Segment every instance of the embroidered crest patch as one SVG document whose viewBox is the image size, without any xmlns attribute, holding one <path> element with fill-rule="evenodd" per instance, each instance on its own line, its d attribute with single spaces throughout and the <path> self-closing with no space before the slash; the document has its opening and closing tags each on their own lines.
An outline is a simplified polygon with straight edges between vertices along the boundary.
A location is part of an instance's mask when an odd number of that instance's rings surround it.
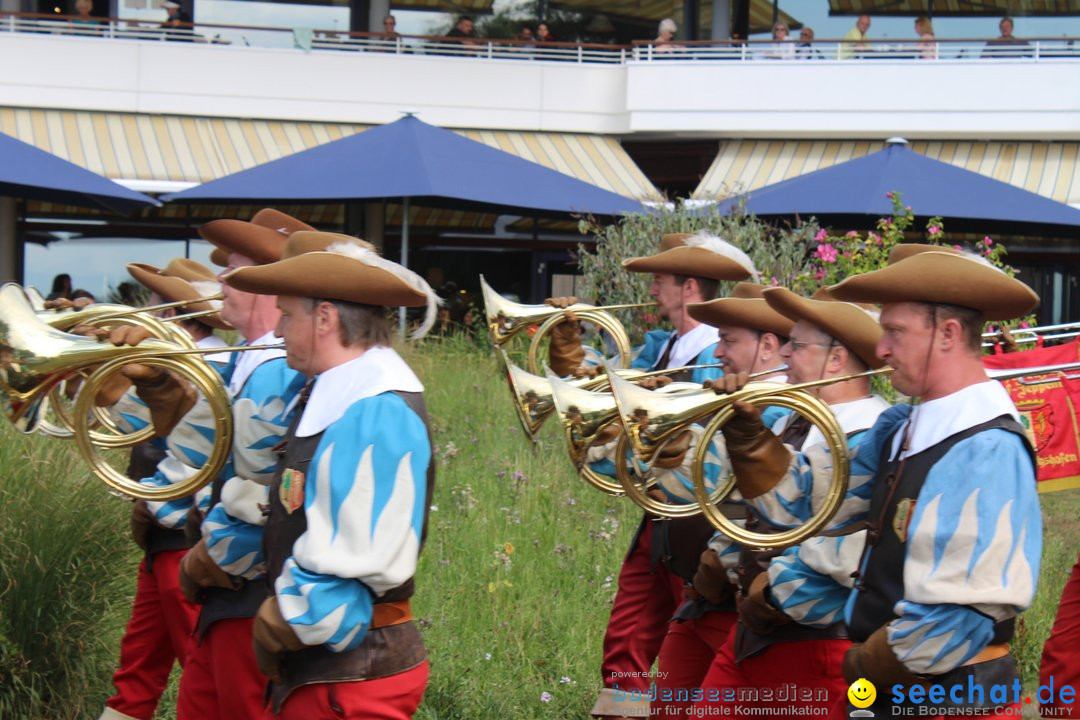
<svg viewBox="0 0 1080 720">
<path fill-rule="evenodd" d="M 893 529 L 901 543 L 906 543 L 908 529 L 914 510 L 916 504 L 916 500 L 911 498 L 904 498 L 898 502 L 896 510 L 893 517 L 892 525 Z"/>
<path fill-rule="evenodd" d="M 305 474 L 298 470 L 288 468 L 283 471 L 279 491 L 279 498 L 286 511 L 290 514 L 304 505 L 304 496 Z"/>
</svg>

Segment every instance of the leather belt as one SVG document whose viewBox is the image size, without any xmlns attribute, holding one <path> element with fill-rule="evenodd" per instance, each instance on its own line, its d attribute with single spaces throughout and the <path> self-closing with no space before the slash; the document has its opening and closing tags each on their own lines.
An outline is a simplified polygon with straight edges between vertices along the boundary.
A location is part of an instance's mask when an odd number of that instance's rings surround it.
<svg viewBox="0 0 1080 720">
<path fill-rule="evenodd" d="M 369 628 L 373 629 L 405 623 L 414 620 L 409 600 L 402 600 L 393 602 L 375 604 L 373 607 L 372 620 Z"/>
<path fill-rule="evenodd" d="M 993 644 L 987 646 L 973 657 L 962 665 L 966 666 L 991 661 L 1006 656 L 1009 652 L 1009 646 L 1006 642 L 999 644 Z"/>
</svg>

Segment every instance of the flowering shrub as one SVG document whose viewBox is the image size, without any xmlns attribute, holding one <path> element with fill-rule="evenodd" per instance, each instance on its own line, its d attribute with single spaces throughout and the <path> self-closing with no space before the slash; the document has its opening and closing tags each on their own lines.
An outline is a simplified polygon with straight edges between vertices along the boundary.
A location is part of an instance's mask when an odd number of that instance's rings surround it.
<svg viewBox="0 0 1080 720">
<path fill-rule="evenodd" d="M 584 297 L 586 301 L 608 304 L 648 301 L 650 274 L 625 272 L 620 264 L 624 258 L 655 253 L 660 236 L 667 233 L 707 231 L 731 242 L 750 255 L 761 274 L 760 283 L 787 287 L 806 296 L 853 275 L 869 272 L 884 267 L 893 248 L 904 241 L 946 245 L 944 225 L 940 217 L 931 218 L 922 232 L 913 227 L 915 216 L 911 206 L 904 205 L 900 194 L 889 192 L 893 214 L 877 221 L 875 229 L 864 234 L 854 231 L 838 234 L 819 228 L 813 220 L 792 228 L 774 228 L 755 217 L 737 213 L 727 216 L 691 211 L 682 206 L 658 214 L 627 216 L 619 224 L 601 228 L 583 222 L 582 229 L 595 235 L 595 247 L 580 246 L 579 264 L 584 274 Z M 620 312 L 620 319 L 636 343 L 644 332 L 659 325 L 659 318 L 652 314 L 632 310 Z M 1005 247 L 985 236 L 974 248 L 953 247 L 978 253 L 1012 276 L 1016 271 L 1004 262 Z M 731 288 L 722 286 L 721 296 Z"/>
</svg>

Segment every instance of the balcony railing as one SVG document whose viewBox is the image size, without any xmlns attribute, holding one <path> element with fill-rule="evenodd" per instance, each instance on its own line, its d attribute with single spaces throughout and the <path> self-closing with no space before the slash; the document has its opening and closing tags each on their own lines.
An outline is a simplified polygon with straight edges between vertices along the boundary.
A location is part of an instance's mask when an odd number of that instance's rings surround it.
<svg viewBox="0 0 1080 720">
<path fill-rule="evenodd" d="M 90 20 L 76 16 L 26 13 L 0 13 L 0 32 L 107 38 L 117 40 L 169 41 L 225 45 L 292 47 L 307 51 L 358 52 L 427 55 L 495 60 L 502 59 L 618 64 L 629 62 L 730 61 L 749 63 L 864 62 L 903 60 L 942 61 L 1039 61 L 1080 58 L 1080 38 L 1036 38 L 1005 45 L 983 39 L 899 40 L 868 40 L 860 44 L 839 40 L 822 40 L 806 46 L 793 42 L 751 41 L 698 41 L 659 46 L 649 41 L 636 41 L 631 45 L 523 41 L 498 39 L 465 39 L 434 36 L 394 35 L 300 28 L 182 23 L 175 27 L 163 27 L 150 21 L 118 18 L 94 18 Z M 270 35 L 275 39 L 273 43 L 263 41 Z"/>
</svg>

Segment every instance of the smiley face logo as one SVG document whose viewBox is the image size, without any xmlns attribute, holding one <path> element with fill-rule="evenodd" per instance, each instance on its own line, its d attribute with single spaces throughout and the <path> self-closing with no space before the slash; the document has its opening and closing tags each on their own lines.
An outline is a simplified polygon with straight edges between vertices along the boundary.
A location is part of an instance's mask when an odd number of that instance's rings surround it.
<svg viewBox="0 0 1080 720">
<path fill-rule="evenodd" d="M 873 704 L 876 699 L 876 688 L 871 682 L 864 678 L 860 678 L 849 686 L 847 694 L 849 702 L 856 708 L 866 708 Z"/>
</svg>

